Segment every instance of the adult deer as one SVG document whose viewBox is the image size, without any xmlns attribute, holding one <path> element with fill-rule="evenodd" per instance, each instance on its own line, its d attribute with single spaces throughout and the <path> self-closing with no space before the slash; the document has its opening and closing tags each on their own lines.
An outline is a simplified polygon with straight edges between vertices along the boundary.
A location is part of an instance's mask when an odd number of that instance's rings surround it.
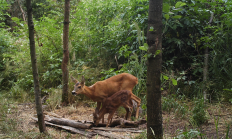
<svg viewBox="0 0 232 139">
<path fill-rule="evenodd" d="M 85 80 L 83 76 L 81 82 L 77 82 L 79 81 L 72 77 L 71 77 L 74 82 L 75 82 L 74 89 L 72 92 L 73 95 L 83 94 L 90 98 L 92 100 L 96 102 L 97 102 L 97 108 L 95 109 L 95 113 L 99 113 L 99 110 L 103 100 L 111 96 L 117 92 L 123 90 L 127 90 L 132 92 L 132 91 L 134 87 L 138 82 L 138 81 L 137 77 L 127 73 L 122 73 L 117 75 L 116 75 L 105 80 L 96 82 L 96 83 L 91 86 L 85 86 Z M 135 100 L 137 103 L 136 118 L 138 118 L 140 103 L 141 103 L 141 99 L 133 94 L 131 95 L 131 99 Z M 131 117 L 131 112 L 128 107 L 124 107 L 126 110 L 126 114 L 125 118 L 127 119 Z M 132 100 L 130 100 L 130 104 L 132 104 Z M 104 121 L 104 117 L 102 121 L 103 123 Z"/>
</svg>

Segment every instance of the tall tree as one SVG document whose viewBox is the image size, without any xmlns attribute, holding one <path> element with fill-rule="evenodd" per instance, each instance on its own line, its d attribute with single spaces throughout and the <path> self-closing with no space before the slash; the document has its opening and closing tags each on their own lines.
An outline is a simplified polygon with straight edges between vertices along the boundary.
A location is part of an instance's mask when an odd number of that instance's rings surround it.
<svg viewBox="0 0 232 139">
<path fill-rule="evenodd" d="M 38 119 L 39 127 L 40 132 L 46 132 L 46 127 L 45 125 L 43 113 L 41 99 L 41 94 L 39 86 L 38 70 L 37 65 L 36 53 L 35 48 L 34 31 L 34 26 L 33 22 L 32 13 L 31 0 L 27 0 L 26 2 L 27 4 L 28 22 L 29 35 L 30 47 L 31 60 L 32 66 L 33 75 L 34 85 L 35 99 L 37 115 Z"/>
<path fill-rule="evenodd" d="M 207 45 L 205 49 L 205 50 L 204 54 L 205 52 L 204 56 L 204 60 L 203 75 L 203 83 L 204 81 L 203 88 L 203 93 L 204 101 L 206 101 L 207 97 L 207 92 L 206 91 L 207 89 L 206 84 L 207 86 L 208 74 L 208 60 L 209 62 L 208 58 L 209 56 L 208 52 L 209 54 L 208 49 L 209 49 Z M 213 20 L 214 14 L 215 13 L 211 12 L 211 16 L 208 23 L 209 23 L 209 27 L 210 27 Z"/>
<path fill-rule="evenodd" d="M 148 54 L 152 54 L 151 55 L 148 59 L 147 72 L 147 138 L 150 139 L 156 138 L 157 139 L 163 138 L 162 121 L 161 97 L 161 82 L 160 78 L 162 67 L 162 10 L 163 0 L 149 0 L 149 6 L 148 21 L 147 42 L 148 46 L 149 46 L 148 50 Z"/>
<path fill-rule="evenodd" d="M 63 87 L 62 100 L 63 104 L 68 104 L 68 82 L 69 74 L 68 69 L 67 65 L 68 67 L 69 57 L 69 49 L 68 45 L 69 39 L 69 24 L 70 20 L 69 22 L 70 6 L 70 0 L 65 0 L 65 7 L 64 20 L 63 37 L 63 53 L 62 70 Z"/>
</svg>

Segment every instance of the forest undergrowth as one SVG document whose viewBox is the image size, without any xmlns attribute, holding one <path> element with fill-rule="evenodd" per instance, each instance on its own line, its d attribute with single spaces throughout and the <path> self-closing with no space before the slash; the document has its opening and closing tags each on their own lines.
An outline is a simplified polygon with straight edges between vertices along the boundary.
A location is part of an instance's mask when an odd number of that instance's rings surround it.
<svg viewBox="0 0 232 139">
<path fill-rule="evenodd" d="M 162 98 L 163 122 L 164 139 L 174 138 L 178 139 L 191 138 L 231 138 L 232 134 L 230 126 L 232 123 L 232 118 L 231 105 L 226 103 L 222 104 L 218 103 L 206 103 L 207 108 L 201 108 L 200 100 L 191 101 L 181 98 L 178 99 L 173 96 L 172 97 L 168 96 Z M 31 118 L 36 116 L 35 105 L 33 102 L 24 101 L 23 103 L 11 98 L 5 94 L 0 96 L 1 104 L 0 110 L 1 114 L 0 131 L 0 138 L 48 138 L 46 139 L 55 138 L 86 138 L 82 136 L 77 134 L 73 134 L 63 130 L 52 127 L 47 126 L 48 135 L 42 134 L 39 133 L 38 124 Z M 61 117 L 73 120 L 80 120 L 92 121 L 92 114 L 97 104 L 89 100 L 82 101 L 77 101 L 69 106 L 65 107 L 61 107 L 61 95 L 54 90 L 54 94 L 50 96 L 48 101 L 42 105 L 47 107 L 44 109 L 44 113 L 48 115 Z M 130 134 L 130 138 L 146 138 L 146 126 L 144 125 L 139 128 L 145 131 L 142 133 Z M 125 110 L 120 108 L 116 113 L 115 117 L 113 118 L 122 117 L 125 115 Z M 142 113 L 141 112 L 140 117 L 146 118 L 146 114 Z M 99 135 L 93 138 L 105 138 Z M 113 133 L 118 134 L 122 135 L 121 131 L 120 133 Z M 125 136 L 129 136 L 126 133 Z M 202 109 L 205 111 L 203 113 Z"/>
</svg>

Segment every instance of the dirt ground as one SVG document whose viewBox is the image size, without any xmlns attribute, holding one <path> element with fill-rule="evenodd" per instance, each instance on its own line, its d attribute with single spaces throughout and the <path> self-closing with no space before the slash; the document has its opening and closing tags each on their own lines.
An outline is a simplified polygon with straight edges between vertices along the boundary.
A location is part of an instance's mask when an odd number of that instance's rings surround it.
<svg viewBox="0 0 232 139">
<path fill-rule="evenodd" d="M 204 137 L 216 139 L 217 137 L 222 138 L 226 138 L 226 134 L 228 125 L 232 126 L 232 116 L 231 105 L 220 105 L 210 105 L 207 111 L 207 115 L 209 118 L 208 123 L 204 124 L 200 128 L 196 128 L 204 134 Z M 92 113 L 94 112 L 94 108 L 89 106 L 88 104 L 82 104 L 78 106 L 73 106 L 63 107 L 53 110 L 45 110 L 45 114 L 51 115 L 52 116 L 65 118 L 73 120 L 77 120 L 81 121 L 83 120 L 88 121 L 92 121 L 93 118 Z M 183 118 L 178 117 L 173 113 L 163 112 L 163 120 L 164 138 L 173 138 L 180 134 L 180 131 L 186 131 L 192 129 L 197 129 L 189 122 L 188 118 L 183 119 Z M 11 114 L 12 118 L 16 116 L 18 120 L 18 128 L 25 133 L 32 132 L 39 132 L 38 127 L 35 121 L 30 118 L 35 116 L 36 112 L 35 109 L 35 105 L 32 103 L 24 103 L 22 104 L 18 104 L 17 112 L 12 115 Z M 47 126 L 48 133 L 50 134 L 52 138 L 58 138 L 56 139 L 65 138 L 81 138 L 85 139 L 86 137 L 77 134 L 73 134 L 63 130 L 52 127 Z M 112 134 L 120 135 L 125 137 L 132 138 L 144 138 L 138 135 L 142 134 L 140 133 L 114 132 Z M 139 126 L 139 128 L 146 131 L 146 124 Z M 105 137 L 99 135 L 92 138 L 97 139 L 101 139 Z M 229 130 L 229 138 L 232 138 L 232 127 Z M 215 125 L 215 120 L 216 122 L 219 115 L 218 126 Z M 116 114 L 114 117 L 115 118 L 119 117 Z M 40 138 L 35 135 L 34 139 L 35 138 Z M 105 120 L 107 116 L 106 114 Z M 218 127 L 217 131 L 216 127 Z"/>
<path fill-rule="evenodd" d="M 95 108 L 91 107 L 87 104 L 82 104 L 76 107 L 72 106 L 65 107 L 61 107 L 57 109 L 50 111 L 52 110 L 46 110 L 46 107 L 44 113 L 44 114 L 55 117 L 60 118 L 64 118 L 72 120 L 81 121 L 93 121 L 93 117 L 92 113 L 94 112 Z M 31 117 L 36 117 L 36 113 L 35 106 L 33 103 L 26 103 L 24 104 L 19 104 L 18 106 L 17 119 L 21 119 L 21 123 L 19 125 L 19 130 L 21 130 L 26 133 L 27 132 L 35 131 L 39 132 L 37 123 L 33 120 L 32 119 Z M 54 138 L 60 139 L 61 138 L 81 138 L 85 139 L 87 138 L 83 136 L 78 134 L 73 134 L 63 130 L 55 128 L 56 127 L 47 126 L 48 133 Z M 134 138 L 139 135 L 139 133 L 121 132 L 110 132 L 113 134 L 122 136 L 126 138 Z M 94 139 L 103 139 L 107 137 L 101 136 L 102 135 L 97 135 L 92 137 Z M 146 124 L 140 126 L 139 129 L 144 130 L 145 130 L 146 126 Z M 107 119 L 108 115 L 106 113 L 105 117 L 105 121 L 107 121 Z M 113 119 L 119 118 L 116 114 Z"/>
</svg>

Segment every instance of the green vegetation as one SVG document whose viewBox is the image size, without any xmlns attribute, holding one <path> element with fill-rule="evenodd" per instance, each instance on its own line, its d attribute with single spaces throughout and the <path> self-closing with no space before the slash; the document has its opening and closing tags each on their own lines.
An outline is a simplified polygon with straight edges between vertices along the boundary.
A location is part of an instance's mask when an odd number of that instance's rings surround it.
<svg viewBox="0 0 232 139">
<path fill-rule="evenodd" d="M 165 113 L 172 114 L 180 119 L 187 120 L 192 129 L 181 130 L 176 134 L 175 138 L 186 138 L 207 137 L 200 128 L 210 121 L 209 107 L 213 104 L 231 106 L 232 98 L 232 24 L 232 1 L 226 0 L 215 0 L 211 1 L 207 0 L 163 0 L 163 48 L 162 52 L 163 64 L 163 69 L 161 72 L 162 90 L 164 94 L 162 98 L 162 109 Z M 146 41 L 148 13 L 148 7 L 149 1 L 145 0 L 82 0 L 78 1 L 71 1 L 70 18 L 69 47 L 70 49 L 69 74 L 79 79 L 84 74 L 87 85 L 91 85 L 97 81 L 106 79 L 117 74 L 124 72 L 130 73 L 139 78 L 139 84 L 134 88 L 133 93 L 142 99 L 142 108 L 146 114 L 146 62 L 147 58 L 152 56 L 147 53 L 148 47 Z M 0 134 L 3 134 L 10 138 L 18 137 L 20 135 L 29 137 L 31 133 L 24 135 L 24 132 L 10 132 L 16 130 L 18 119 L 12 119 L 7 116 L 12 110 L 17 111 L 17 103 L 34 102 L 34 92 L 30 56 L 27 24 L 23 18 L 26 14 L 25 0 L 19 0 L 18 3 L 13 0 L 0 0 L 0 103 Z M 48 96 L 45 104 L 52 110 L 56 109 L 60 104 L 61 100 L 62 76 L 61 64 L 63 54 L 62 43 L 64 11 L 64 0 L 33 0 L 33 12 L 35 28 L 35 35 L 39 77 L 42 96 Z M 207 46 L 209 50 L 208 75 L 208 82 L 203 82 L 204 51 Z M 70 103 L 73 104 L 86 99 L 84 96 L 69 96 Z M 225 124 L 227 129 L 223 134 L 226 138 L 230 138 L 231 134 L 230 130 L 232 121 Z M 218 121 L 223 119 L 218 117 L 213 117 L 217 134 L 217 138 L 220 138 Z M 203 100 L 203 85 L 206 85 L 207 97 L 207 101 Z M 213 12 L 213 20 L 210 26 L 208 22 Z M 73 83 L 69 82 L 70 93 L 73 88 Z M 146 136 L 144 131 L 142 138 Z M 22 9 L 16 7 L 20 5 Z M 41 136 L 36 134 L 35 137 Z"/>
</svg>

